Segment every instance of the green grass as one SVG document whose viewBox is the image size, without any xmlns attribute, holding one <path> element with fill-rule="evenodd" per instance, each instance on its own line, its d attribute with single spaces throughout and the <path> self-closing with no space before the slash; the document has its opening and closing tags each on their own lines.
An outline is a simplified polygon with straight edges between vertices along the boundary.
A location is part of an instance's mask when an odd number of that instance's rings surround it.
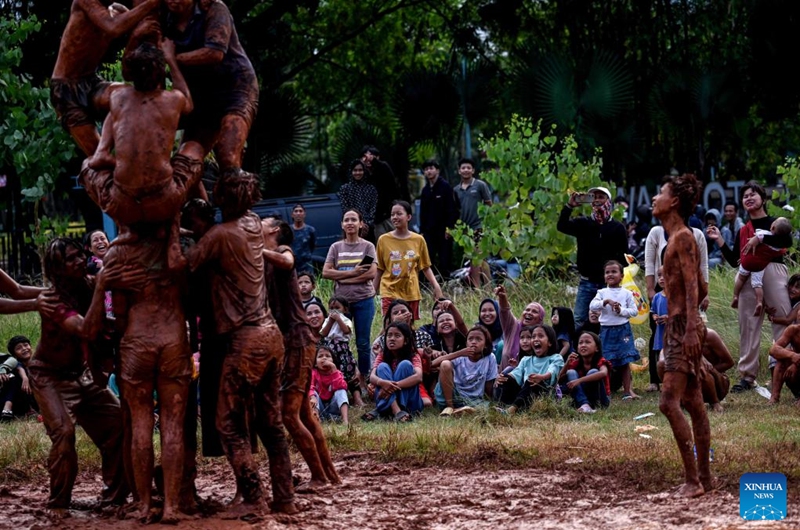
<svg viewBox="0 0 800 530">
<path fill-rule="evenodd" d="M 622 403 L 617 395 L 609 409 L 590 416 L 579 415 L 565 402 L 544 401 L 535 403 L 530 412 L 510 418 L 489 410 L 464 418 L 439 418 L 432 409 L 410 424 L 397 425 L 389 422 L 363 423 L 356 416 L 364 411 L 353 410 L 352 426 L 329 425 L 325 427 L 334 454 L 362 453 L 382 462 L 470 469 L 496 469 L 513 467 L 570 468 L 572 459 L 580 458 L 582 470 L 612 475 L 653 491 L 678 482 L 682 468 L 668 423 L 658 410 L 657 394 L 643 394 L 643 400 Z M 800 481 L 800 416 L 787 391 L 780 406 L 769 407 L 765 399 L 752 392 L 727 397 L 724 415 L 710 415 L 715 460 L 711 467 L 727 487 L 735 488 L 740 474 L 751 471 L 785 473 L 792 483 Z M 40 423 L 17 422 L 0 426 L 0 482 L 23 480 L 44 475 L 49 442 Z M 733 270 L 711 271 L 711 306 L 708 312 L 708 324 L 720 334 L 734 357 L 738 359 L 738 326 L 735 311 L 729 307 L 732 290 Z M 555 305 L 571 305 L 575 297 L 566 293 L 573 282 L 542 282 L 508 288 L 515 315 L 531 300 L 539 301 L 548 311 Z M 27 333 L 35 344 L 39 333 L 35 315 L 0 317 L 0 345 L 19 332 Z M 465 291 L 451 294 L 468 324 L 476 320 L 479 301 L 489 293 L 482 291 Z M 82 431 L 78 435 L 79 456 L 82 470 L 99 470 L 99 454 Z M 768 324 L 763 327 L 761 385 L 767 385 L 766 353 L 771 341 Z M 634 374 L 634 387 L 642 392 L 648 381 L 647 372 Z M 316 293 L 325 301 L 332 290 L 329 282 L 321 280 Z M 658 428 L 646 433 L 653 438 L 641 438 L 634 428 L 644 423 Z M 423 323 L 430 319 L 430 296 L 422 302 Z M 637 336 L 649 336 L 647 324 L 633 327 Z M 653 411 L 655 416 L 636 422 L 634 416 Z M 373 336 L 379 332 L 379 317 L 373 323 Z M 735 367 L 729 374 L 736 381 Z"/>
</svg>

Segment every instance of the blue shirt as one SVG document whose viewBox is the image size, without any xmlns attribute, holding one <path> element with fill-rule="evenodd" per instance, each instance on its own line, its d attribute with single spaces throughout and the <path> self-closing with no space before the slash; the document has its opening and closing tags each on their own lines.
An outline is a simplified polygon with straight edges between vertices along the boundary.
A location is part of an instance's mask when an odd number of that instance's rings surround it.
<svg viewBox="0 0 800 530">
<path fill-rule="evenodd" d="M 651 312 L 655 315 L 668 315 L 668 309 L 667 300 L 663 292 L 659 292 L 654 295 L 651 306 Z M 655 332 L 653 346 L 654 350 L 661 350 L 663 347 L 663 340 L 666 324 L 657 324 Z"/>
</svg>

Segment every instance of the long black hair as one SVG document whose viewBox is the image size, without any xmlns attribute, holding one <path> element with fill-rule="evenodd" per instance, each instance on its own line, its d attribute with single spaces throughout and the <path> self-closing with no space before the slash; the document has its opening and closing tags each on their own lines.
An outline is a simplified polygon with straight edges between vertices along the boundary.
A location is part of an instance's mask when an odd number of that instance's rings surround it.
<svg viewBox="0 0 800 530">
<path fill-rule="evenodd" d="M 414 335 L 409 326 L 402 322 L 390 322 L 384 332 L 384 340 L 383 361 L 390 365 L 395 361 L 399 362 L 405 360 L 411 360 L 416 353 Z M 404 344 L 396 353 L 389 350 L 386 340 L 386 335 L 391 328 L 397 329 L 404 336 Z"/>
</svg>

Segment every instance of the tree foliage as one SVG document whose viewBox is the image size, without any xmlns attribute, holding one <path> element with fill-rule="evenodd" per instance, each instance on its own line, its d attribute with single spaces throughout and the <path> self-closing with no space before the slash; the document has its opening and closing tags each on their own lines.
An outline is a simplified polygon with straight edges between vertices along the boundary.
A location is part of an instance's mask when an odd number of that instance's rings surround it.
<svg viewBox="0 0 800 530">
<path fill-rule="evenodd" d="M 33 86 L 30 75 L 22 73 L 15 73 L 22 59 L 21 43 L 32 33 L 38 31 L 41 27 L 35 17 L 27 20 L 0 18 L 0 104 L 0 158 L 2 165 L 12 167 L 21 180 L 23 195 L 29 200 L 34 201 L 43 198 L 47 192 L 51 191 L 64 163 L 72 158 L 75 150 L 67 133 L 60 127 L 56 115 L 49 102 L 49 90 L 44 87 Z"/>
<path fill-rule="evenodd" d="M 572 191 L 585 190 L 601 184 L 601 161 L 596 153 L 585 161 L 579 156 L 577 143 L 571 135 L 560 140 L 555 134 L 555 126 L 543 128 L 541 122 L 535 124 L 528 118 L 514 116 L 504 132 L 485 142 L 484 149 L 497 167 L 484 173 L 484 177 L 501 199 L 490 206 L 480 205 L 479 212 L 483 221 L 483 234 L 476 245 L 473 231 L 459 220 L 453 238 L 476 263 L 491 256 L 499 256 L 504 259 L 516 258 L 528 273 L 542 268 L 564 266 L 574 255 L 574 239 L 558 232 L 556 227 L 560 209 L 558 205 L 565 203 Z"/>
</svg>

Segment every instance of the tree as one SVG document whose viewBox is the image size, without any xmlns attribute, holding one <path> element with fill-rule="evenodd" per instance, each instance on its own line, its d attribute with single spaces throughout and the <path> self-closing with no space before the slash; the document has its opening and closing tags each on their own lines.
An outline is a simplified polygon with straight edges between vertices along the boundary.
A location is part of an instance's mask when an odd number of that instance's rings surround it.
<svg viewBox="0 0 800 530">
<path fill-rule="evenodd" d="M 46 195 L 54 190 L 56 180 L 65 164 L 75 155 L 71 138 L 59 125 L 55 112 L 49 104 L 49 89 L 32 85 L 30 76 L 23 73 L 15 73 L 22 59 L 21 45 L 29 35 L 39 30 L 41 26 L 34 16 L 28 19 L 0 18 L 0 103 L 0 166 L 19 179 L 22 197 L 34 204 L 34 240 L 41 249 L 44 242 L 39 215 L 39 208 Z M 12 221 L 19 231 L 22 224 L 19 217 Z M 58 226 L 46 219 L 44 225 L 50 227 Z M 15 211 L 20 214 L 22 209 L 17 207 Z M 14 195 L 12 201 L 18 198 Z"/>
<path fill-rule="evenodd" d="M 516 258 L 529 275 L 543 268 L 553 270 L 568 263 L 575 254 L 574 240 L 557 231 L 556 227 L 559 214 L 557 204 L 566 202 L 571 191 L 585 190 L 601 184 L 601 160 L 596 154 L 584 162 L 578 154 L 578 147 L 574 137 L 569 136 L 559 139 L 555 134 L 556 125 L 544 131 L 539 121 L 535 126 L 529 118 L 514 116 L 504 132 L 485 142 L 484 147 L 489 158 L 497 167 L 484 173 L 484 177 L 501 199 L 490 206 L 479 205 L 479 214 L 483 221 L 483 235 L 476 244 L 473 231 L 459 220 L 453 238 L 464 250 L 465 256 L 470 256 L 476 264 L 491 256 L 499 256 L 505 260 Z"/>
</svg>

